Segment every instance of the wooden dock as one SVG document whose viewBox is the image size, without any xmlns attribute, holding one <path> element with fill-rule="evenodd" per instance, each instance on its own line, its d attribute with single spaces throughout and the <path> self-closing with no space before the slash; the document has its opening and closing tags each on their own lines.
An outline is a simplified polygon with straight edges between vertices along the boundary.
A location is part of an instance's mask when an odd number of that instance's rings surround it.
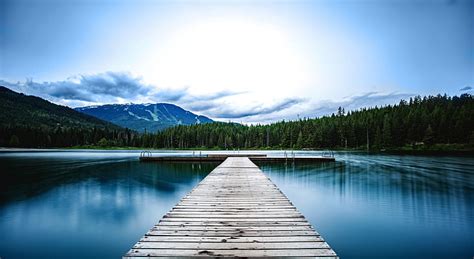
<svg viewBox="0 0 474 259">
<path fill-rule="evenodd" d="M 190 156 L 140 156 L 140 161 L 145 162 L 221 162 L 225 161 L 229 157 L 248 157 L 252 162 L 256 163 L 275 162 L 279 163 L 292 162 L 304 163 L 321 162 L 335 162 L 335 157 L 313 156 L 303 156 L 271 157 L 264 155 L 250 155 L 228 154 L 223 154 L 221 155 Z"/>
<path fill-rule="evenodd" d="M 337 258 L 336 254 L 298 210 L 292 204 L 273 182 L 247 157 L 229 157 L 205 178 L 170 211 L 129 250 L 123 258 L 154 257 L 300 257 L 323 258 Z"/>
</svg>

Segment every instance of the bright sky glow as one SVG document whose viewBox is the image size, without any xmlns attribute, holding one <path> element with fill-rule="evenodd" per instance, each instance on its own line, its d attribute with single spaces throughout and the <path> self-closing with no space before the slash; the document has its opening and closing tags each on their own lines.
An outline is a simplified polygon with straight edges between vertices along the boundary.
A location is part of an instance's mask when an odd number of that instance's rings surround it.
<svg viewBox="0 0 474 259">
<path fill-rule="evenodd" d="M 4 0 L 0 5 L 0 83 L 25 93 L 39 95 L 54 102 L 74 106 L 121 102 L 171 102 L 198 113 L 222 120 L 231 120 L 249 122 L 266 122 L 303 116 L 313 117 L 334 112 L 340 104 L 348 109 L 392 103 L 416 94 L 422 95 L 444 93 L 456 95 L 464 92 L 459 89 L 474 85 L 474 1 L 405 1 L 401 0 L 379 1 L 202 1 L 114 1 Z"/>
<path fill-rule="evenodd" d="M 252 91 L 260 96 L 272 91 L 272 98 L 284 97 L 296 90 L 293 86 L 303 87 L 309 85 L 310 74 L 305 63 L 304 54 L 300 52 L 296 46 L 292 46 L 291 39 L 285 29 L 266 24 L 260 24 L 256 22 L 224 19 L 220 18 L 194 23 L 179 29 L 166 40 L 163 48 L 152 55 L 148 67 L 152 68 L 158 73 L 149 80 L 165 85 L 189 86 L 193 92 L 211 92 L 221 89 L 235 90 L 248 92 Z"/>
</svg>

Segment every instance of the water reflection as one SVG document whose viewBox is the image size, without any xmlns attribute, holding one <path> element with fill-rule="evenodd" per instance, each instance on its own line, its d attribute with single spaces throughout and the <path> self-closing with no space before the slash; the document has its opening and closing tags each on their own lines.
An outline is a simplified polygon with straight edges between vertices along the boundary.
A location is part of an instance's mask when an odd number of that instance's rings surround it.
<svg viewBox="0 0 474 259">
<path fill-rule="evenodd" d="M 294 203 L 308 218 L 342 257 L 379 256 L 403 257 L 414 256 L 428 258 L 439 257 L 443 258 L 470 257 L 474 252 L 472 245 L 474 241 L 474 164 L 472 159 L 466 158 L 440 157 L 384 156 L 343 153 L 339 153 L 337 163 L 307 164 L 289 164 L 284 165 L 266 164 L 260 166 Z M 446 236 L 450 237 L 449 246 L 446 246 Z"/>
<path fill-rule="evenodd" d="M 41 257 L 77 257 L 116 258 L 122 255 L 154 224 L 175 204 L 214 168 L 217 164 L 155 163 L 140 163 L 137 159 L 139 152 L 68 151 L 64 152 L 36 152 L 0 153 L 0 230 L 1 236 L 0 257 L 8 258 Z M 474 252 L 474 158 L 376 155 L 337 152 L 337 163 L 303 164 L 260 164 L 262 168 L 316 228 L 342 258 L 372 257 L 377 258 L 404 258 L 408 257 L 431 258 L 471 258 Z M 284 151 L 270 151 L 270 155 L 278 155 Z M 300 152 L 304 155 L 317 154 L 312 152 Z M 188 156 L 190 152 L 179 152 Z"/>
<path fill-rule="evenodd" d="M 2 187 L 0 207 L 0 230 L 2 237 L 0 244 L 0 256 L 7 258 L 38 257 L 85 258 L 83 257 L 116 258 L 122 255 L 184 195 L 214 168 L 217 164 L 192 164 L 138 163 L 136 156 L 127 158 L 107 157 L 80 159 L 68 157 L 50 159 L 42 156 L 25 158 L 0 157 L 1 167 Z"/>
<path fill-rule="evenodd" d="M 152 163 L 139 163 L 135 157 L 131 158 L 109 159 L 91 160 L 82 160 L 35 157 L 33 158 L 0 158 L 1 165 L 0 169 L 2 180 L 0 184 L 2 191 L 0 194 L 0 202 L 6 202 L 10 200 L 15 200 L 28 198 L 62 185 L 69 184 L 86 180 L 93 180 L 100 184 L 104 184 L 109 181 L 118 182 L 124 182 L 131 185 L 136 181 L 154 188 L 158 190 L 173 191 L 178 183 L 192 179 L 200 179 L 206 174 L 214 168 L 217 164 L 208 164 L 196 165 L 192 164 Z"/>
</svg>

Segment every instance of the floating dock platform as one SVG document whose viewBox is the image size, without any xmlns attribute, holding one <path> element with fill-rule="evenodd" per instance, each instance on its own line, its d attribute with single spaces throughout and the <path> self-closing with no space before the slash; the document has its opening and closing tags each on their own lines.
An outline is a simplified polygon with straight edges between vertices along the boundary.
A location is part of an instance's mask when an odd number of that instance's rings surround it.
<svg viewBox="0 0 474 259">
<path fill-rule="evenodd" d="M 247 157 L 227 157 L 224 162 L 217 167 L 177 204 L 125 254 L 123 258 L 162 257 L 214 257 L 249 257 L 253 258 L 264 257 L 281 257 L 338 258 L 336 254 L 320 235 L 271 180 Z"/>
<path fill-rule="evenodd" d="M 334 156 L 298 156 L 294 155 L 284 156 L 272 156 L 270 157 L 265 154 L 211 154 L 191 156 L 153 156 L 152 153 L 147 152 L 143 152 L 140 156 L 140 161 L 147 162 L 223 162 L 229 157 L 246 157 L 250 159 L 253 163 L 272 162 L 282 163 L 289 162 L 334 162 L 335 160 Z"/>
</svg>

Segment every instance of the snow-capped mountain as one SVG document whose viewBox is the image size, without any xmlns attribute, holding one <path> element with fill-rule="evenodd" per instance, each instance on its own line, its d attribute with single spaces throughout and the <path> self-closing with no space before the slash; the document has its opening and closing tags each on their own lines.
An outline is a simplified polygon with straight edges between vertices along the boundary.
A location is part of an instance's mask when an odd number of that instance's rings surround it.
<svg viewBox="0 0 474 259">
<path fill-rule="evenodd" d="M 214 121 L 207 117 L 195 114 L 180 107 L 172 104 L 164 103 L 157 103 L 155 104 L 112 104 L 97 106 L 91 106 L 75 108 L 76 110 L 81 112 L 121 126 L 136 130 L 140 132 L 153 132 L 177 125 L 187 125 L 203 123 L 209 123 Z"/>
</svg>

